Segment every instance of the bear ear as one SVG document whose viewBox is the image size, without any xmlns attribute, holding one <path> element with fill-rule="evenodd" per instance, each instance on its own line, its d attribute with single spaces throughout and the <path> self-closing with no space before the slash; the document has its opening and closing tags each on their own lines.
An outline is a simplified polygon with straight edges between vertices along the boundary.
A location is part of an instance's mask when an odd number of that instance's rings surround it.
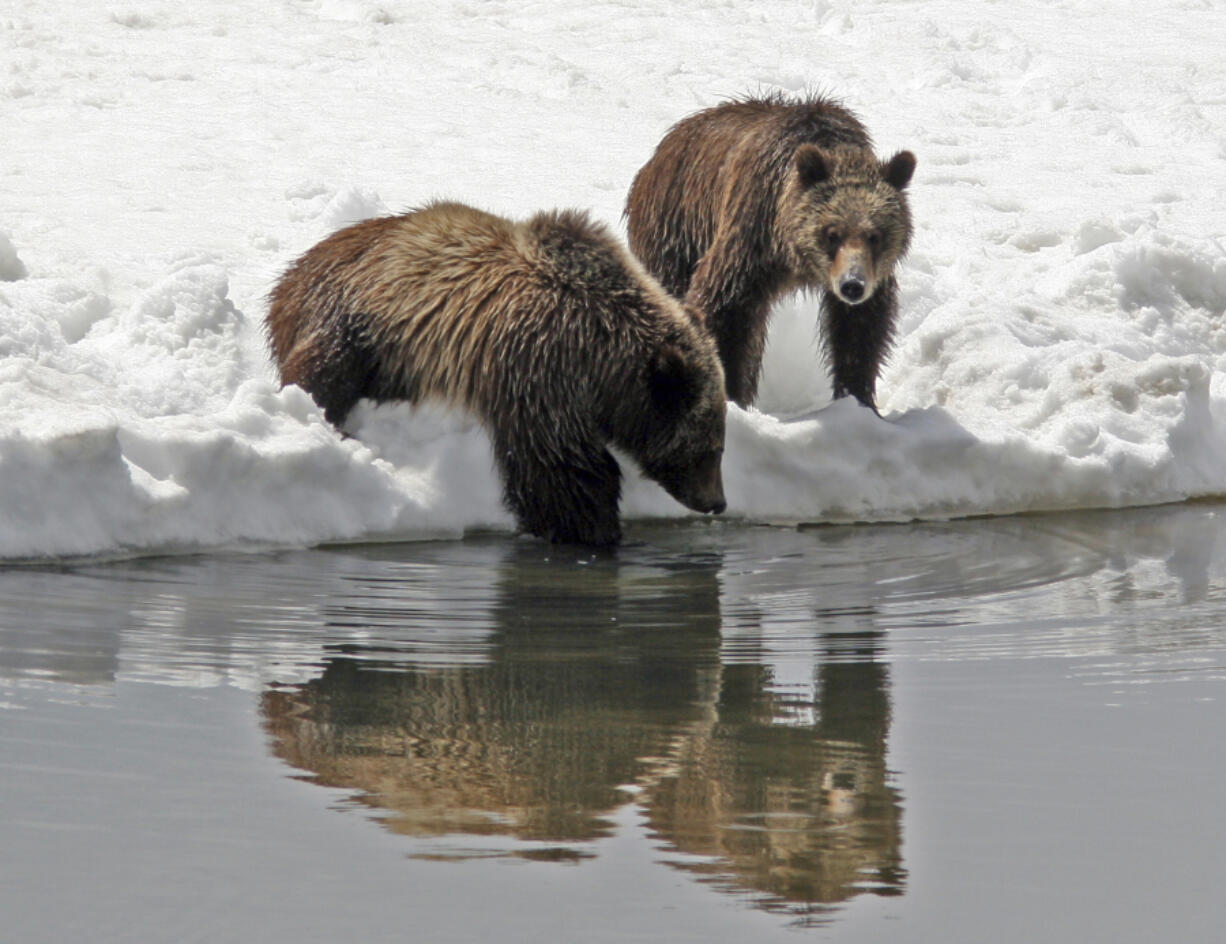
<svg viewBox="0 0 1226 944">
<path fill-rule="evenodd" d="M 912 152 L 905 150 L 897 153 L 882 165 L 882 176 L 887 183 L 898 190 L 904 189 L 910 181 L 916 166 L 916 157 Z"/>
<path fill-rule="evenodd" d="M 794 159 L 795 166 L 803 187 L 810 187 L 827 180 L 830 176 L 830 170 L 826 157 L 816 145 L 806 144 L 797 149 Z"/>
<path fill-rule="evenodd" d="M 653 401 L 658 408 L 670 412 L 679 412 L 692 402 L 695 392 L 692 371 L 681 349 L 672 343 L 665 343 L 657 351 L 649 368 L 648 383 Z"/>
</svg>

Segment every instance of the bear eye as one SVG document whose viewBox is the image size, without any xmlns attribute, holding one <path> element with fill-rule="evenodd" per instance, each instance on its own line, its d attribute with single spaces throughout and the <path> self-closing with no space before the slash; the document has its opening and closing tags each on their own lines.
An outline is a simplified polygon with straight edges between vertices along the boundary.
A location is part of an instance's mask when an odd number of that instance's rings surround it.
<svg viewBox="0 0 1226 944">
<path fill-rule="evenodd" d="M 874 251 L 879 249 L 883 240 L 882 234 L 878 231 L 870 231 L 867 235 L 867 242 L 870 249 Z"/>
<path fill-rule="evenodd" d="M 822 234 L 823 241 L 827 249 L 832 251 L 838 247 L 841 241 L 841 235 L 838 229 L 834 227 L 828 227 Z"/>
</svg>

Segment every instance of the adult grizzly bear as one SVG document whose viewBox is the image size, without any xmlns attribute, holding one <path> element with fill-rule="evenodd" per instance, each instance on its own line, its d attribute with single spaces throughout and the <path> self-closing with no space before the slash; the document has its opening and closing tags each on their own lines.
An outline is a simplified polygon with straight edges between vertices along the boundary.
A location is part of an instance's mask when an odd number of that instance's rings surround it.
<svg viewBox="0 0 1226 944">
<path fill-rule="evenodd" d="M 783 293 L 799 288 L 822 289 L 822 331 L 836 398 L 849 394 L 875 410 L 875 380 L 891 341 L 897 309 L 896 264 L 908 247 L 913 228 L 905 192 L 916 165 L 914 154 L 904 150 L 883 163 L 874 155 L 868 131 L 852 113 L 833 100 L 820 97 L 793 100 L 779 96 L 732 101 L 692 115 L 671 128 L 633 182 L 626 209 L 630 248 L 668 291 L 705 315 L 724 363 L 728 397 L 745 407 L 755 400 L 771 304 Z"/>
<path fill-rule="evenodd" d="M 551 541 L 606 545 L 619 541 L 620 468 L 605 445 L 622 448 L 679 502 L 696 511 L 718 513 L 725 507 L 721 476 L 725 405 L 723 372 L 713 343 L 699 323 L 658 285 L 604 228 L 577 211 L 543 212 L 519 224 L 457 203 L 437 203 L 404 215 L 373 219 L 339 231 L 316 245 L 290 267 L 271 294 L 267 328 L 283 384 L 298 384 L 314 396 L 329 421 L 339 425 L 359 398 L 418 402 L 434 398 L 467 410 L 480 419 L 490 435 L 507 505 L 523 529 Z"/>
</svg>

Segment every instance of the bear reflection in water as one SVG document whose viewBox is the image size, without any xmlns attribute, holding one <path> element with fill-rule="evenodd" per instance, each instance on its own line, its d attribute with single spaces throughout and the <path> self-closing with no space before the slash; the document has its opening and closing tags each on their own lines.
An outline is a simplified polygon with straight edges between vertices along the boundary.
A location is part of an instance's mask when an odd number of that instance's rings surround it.
<svg viewBox="0 0 1226 944">
<path fill-rule="evenodd" d="M 275 753 L 322 785 L 350 789 L 394 832 L 420 837 L 491 836 L 483 850 L 441 843 L 446 858 L 499 854 L 569 861 L 600 854 L 597 840 L 612 833 L 611 813 L 633 801 L 679 867 L 767 909 L 787 912 L 802 922 L 820 921 L 832 906 L 859 893 L 900 894 L 905 878 L 900 849 L 900 802 L 884 764 L 890 714 L 887 669 L 879 657 L 879 634 L 865 627 L 821 636 L 812 699 L 800 699 L 775 685 L 770 666 L 743 659 L 722 661 L 718 564 L 708 560 L 661 560 L 656 567 L 622 566 L 612 557 L 567 570 L 536 546 L 511 551 L 522 556 L 492 591 L 492 630 L 479 662 L 425 666 L 389 631 L 378 649 L 345 646 L 330 660 L 321 676 L 301 686 L 269 689 L 261 706 Z M 361 624 L 361 612 L 330 613 L 339 625 Z M 386 627 L 398 619 L 383 599 L 378 614 Z M 402 627 L 422 617 L 404 603 Z"/>
</svg>

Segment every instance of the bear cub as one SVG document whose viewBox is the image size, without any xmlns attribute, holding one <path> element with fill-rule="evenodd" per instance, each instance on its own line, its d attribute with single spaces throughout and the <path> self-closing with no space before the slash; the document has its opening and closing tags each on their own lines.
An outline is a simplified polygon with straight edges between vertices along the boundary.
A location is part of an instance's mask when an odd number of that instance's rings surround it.
<svg viewBox="0 0 1226 944">
<path fill-rule="evenodd" d="M 603 545 L 619 542 L 620 468 L 606 446 L 620 447 L 677 500 L 694 511 L 719 514 L 725 506 L 721 474 L 725 416 L 724 376 L 714 344 L 697 320 L 653 280 L 607 230 L 578 211 L 543 212 L 518 223 L 458 203 L 436 203 L 403 215 L 368 220 L 332 234 L 296 260 L 272 291 L 266 327 L 282 383 L 303 386 L 338 426 L 359 399 L 445 402 L 476 415 L 490 435 L 506 505 L 524 530 L 551 541 Z"/>
<path fill-rule="evenodd" d="M 905 190 L 917 165 L 913 153 L 903 150 L 884 162 L 875 156 L 869 134 L 854 113 L 824 96 L 795 99 L 777 95 L 725 103 L 684 118 L 667 133 L 633 182 L 626 209 L 630 248 L 667 290 L 704 315 L 716 340 L 725 371 L 728 397 L 744 407 L 752 404 L 756 396 L 771 304 L 782 294 L 801 288 L 820 290 L 824 347 L 836 397 L 851 395 L 875 410 L 875 381 L 891 342 L 897 314 L 896 264 L 907 250 L 913 231 Z"/>
</svg>

